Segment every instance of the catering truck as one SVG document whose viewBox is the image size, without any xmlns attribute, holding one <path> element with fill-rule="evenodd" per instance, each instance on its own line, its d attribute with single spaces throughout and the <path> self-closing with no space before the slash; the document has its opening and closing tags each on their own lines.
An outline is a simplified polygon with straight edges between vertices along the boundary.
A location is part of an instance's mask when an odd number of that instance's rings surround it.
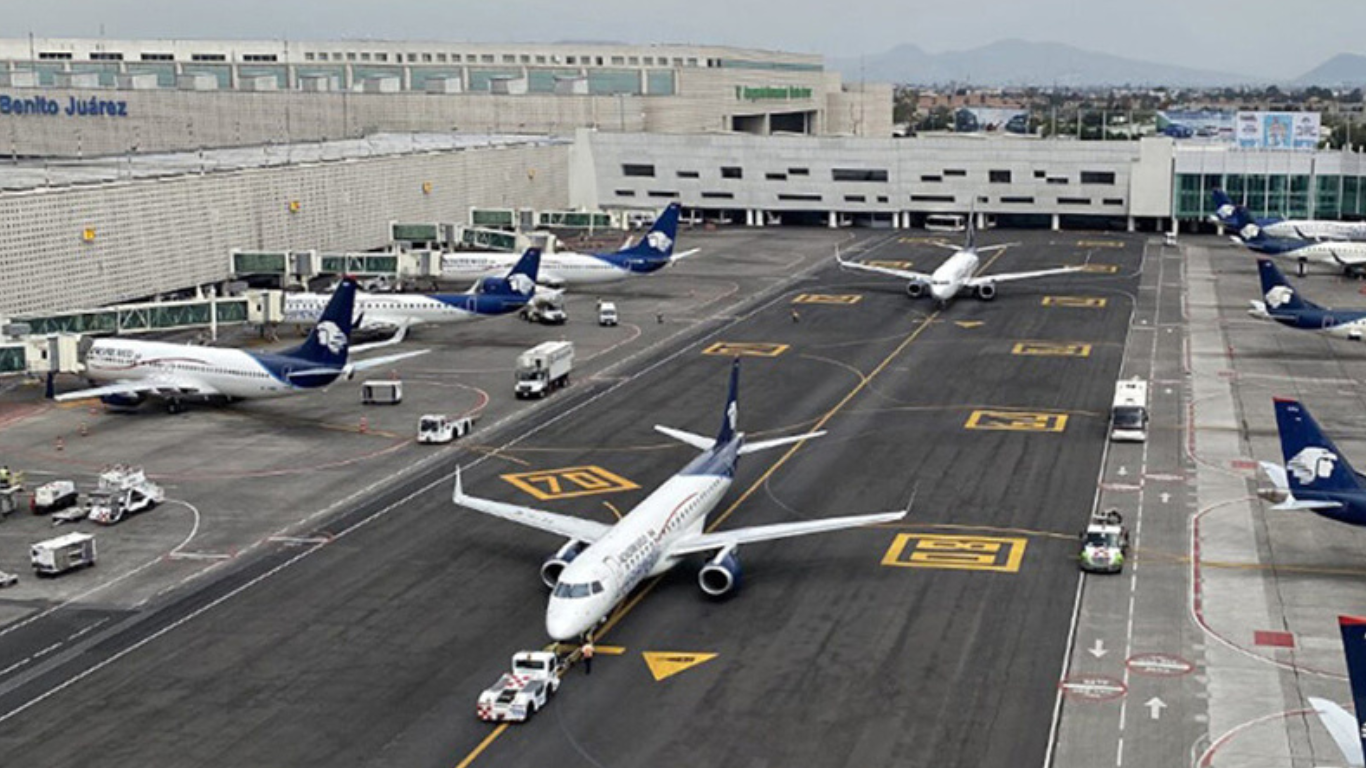
<svg viewBox="0 0 1366 768">
<path fill-rule="evenodd" d="M 572 342 L 566 341 L 548 341 L 524 352 L 517 358 L 515 392 L 518 398 L 544 397 L 553 391 L 568 384 L 573 362 L 574 350 Z"/>
<path fill-rule="evenodd" d="M 1148 382 L 1138 378 L 1118 381 L 1112 408 L 1110 439 L 1117 442 L 1146 442 L 1149 417 L 1148 410 Z"/>
<path fill-rule="evenodd" d="M 93 566 L 96 561 L 96 553 L 95 538 L 89 534 L 79 533 L 73 533 L 63 536 L 35 543 L 31 547 L 31 564 L 38 575 L 55 576 L 77 568 Z"/>
</svg>

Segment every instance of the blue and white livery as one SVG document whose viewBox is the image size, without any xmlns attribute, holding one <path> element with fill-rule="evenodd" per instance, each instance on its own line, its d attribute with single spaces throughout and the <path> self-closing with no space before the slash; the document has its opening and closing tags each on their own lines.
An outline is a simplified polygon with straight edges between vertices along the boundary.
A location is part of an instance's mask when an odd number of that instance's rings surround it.
<svg viewBox="0 0 1366 768">
<path fill-rule="evenodd" d="M 1272 320 L 1293 328 L 1318 332 L 1336 338 L 1359 341 L 1366 335 L 1366 311 L 1360 310 L 1347 311 L 1321 307 L 1302 298 L 1272 261 L 1265 259 L 1257 259 L 1261 282 L 1263 300 L 1251 302 L 1250 314 L 1255 317 Z"/>
<path fill-rule="evenodd" d="M 1341 751 L 1347 765 L 1355 767 L 1366 765 L 1363 747 L 1366 740 L 1366 618 L 1350 616 L 1339 616 L 1339 627 L 1347 666 L 1349 682 L 1355 713 L 1350 713 L 1338 704 L 1329 700 L 1313 697 L 1306 698 Z"/>
<path fill-rule="evenodd" d="M 1366 223 L 1307 219 L 1287 219 L 1280 217 L 1254 218 L 1245 206 L 1235 204 L 1225 191 L 1217 189 L 1212 191 L 1215 207 L 1214 220 L 1248 237 L 1260 232 L 1271 238 L 1310 240 L 1366 241 Z"/>
<path fill-rule="evenodd" d="M 149 397 L 163 398 L 172 412 L 178 412 L 185 401 L 229 400 L 285 397 L 325 388 L 340 378 L 349 378 L 354 372 L 384 366 L 427 352 L 419 350 L 356 362 L 348 362 L 356 283 L 347 277 L 332 296 L 323 314 L 303 345 L 278 353 L 258 352 L 182 344 L 115 338 L 95 340 L 87 355 L 85 376 L 95 383 L 110 382 L 101 386 L 56 395 L 57 402 L 96 397 L 113 406 L 134 407 Z"/>
<path fill-rule="evenodd" d="M 714 439 L 658 425 L 655 429 L 703 452 L 613 525 L 465 495 L 458 470 L 452 499 L 457 505 L 566 537 L 569 541 L 543 563 L 540 575 L 552 592 L 546 612 L 546 630 L 552 639 L 566 641 L 586 637 L 645 579 L 668 571 L 689 554 L 711 554 L 711 558 L 699 572 L 699 585 L 706 594 L 719 598 L 738 587 L 741 575 L 738 547 L 743 544 L 902 520 L 906 511 L 760 526 L 708 533 L 705 518 L 731 488 L 739 456 L 819 437 L 823 431 L 750 443 L 737 430 L 739 361 L 732 366 L 729 394 L 720 429 Z"/>
<path fill-rule="evenodd" d="M 1354 525 L 1366 525 L 1366 479 L 1353 469 L 1347 460 L 1320 428 L 1307 409 L 1298 401 L 1282 398 L 1273 398 L 1284 463 L 1261 462 L 1260 466 L 1272 483 L 1272 487 L 1262 492 L 1263 497 L 1275 503 L 1273 510 L 1307 510 L 1336 521 Z"/>
<path fill-rule="evenodd" d="M 614 252 L 582 254 L 571 252 L 544 253 L 541 259 L 540 282 L 553 287 L 607 283 L 656 272 L 696 253 L 696 249 L 675 253 L 674 248 L 681 208 L 677 203 L 672 203 L 658 216 L 651 228 L 639 242 Z M 514 258 L 512 254 L 490 253 L 457 253 L 442 255 L 442 273 L 445 278 L 479 278 L 506 270 Z"/>
<path fill-rule="evenodd" d="M 1307 263 L 1318 263 L 1331 266 L 1350 274 L 1366 270 L 1366 243 L 1353 240 L 1328 238 L 1324 239 L 1310 238 L 1297 234 L 1289 236 L 1269 234 L 1280 224 L 1263 225 L 1267 220 L 1254 220 L 1245 207 L 1233 205 L 1225 194 L 1216 190 L 1214 194 L 1217 207 L 1215 220 L 1236 231 L 1231 239 L 1255 252 L 1296 262 L 1298 275 L 1304 276 Z M 1335 222 L 1318 222 L 1327 225 Z"/>
<path fill-rule="evenodd" d="M 539 249 L 527 250 L 503 277 L 481 277 L 468 292 L 453 294 L 375 294 L 357 293 L 355 301 L 355 331 L 360 332 L 404 333 L 414 325 L 455 323 L 494 317 L 520 311 L 535 295 L 541 255 Z M 285 323 L 316 323 L 331 297 L 327 294 L 295 293 L 285 295 Z"/>
</svg>

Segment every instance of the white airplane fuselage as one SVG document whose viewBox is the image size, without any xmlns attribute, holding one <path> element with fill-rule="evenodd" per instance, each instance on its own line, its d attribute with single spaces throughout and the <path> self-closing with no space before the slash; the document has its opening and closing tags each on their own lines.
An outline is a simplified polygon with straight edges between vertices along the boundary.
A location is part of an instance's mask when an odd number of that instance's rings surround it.
<svg viewBox="0 0 1366 768">
<path fill-rule="evenodd" d="M 617 282 L 636 274 L 632 270 L 620 267 L 596 256 L 569 252 L 559 252 L 551 254 L 542 254 L 538 279 L 541 283 L 556 285 L 584 285 Z M 516 262 L 518 255 L 510 253 L 458 253 L 444 254 L 441 264 L 442 274 L 445 279 L 475 279 L 503 274 Z"/>
<path fill-rule="evenodd" d="M 283 368 L 275 372 L 259 358 L 241 350 L 124 339 L 101 339 L 94 342 L 87 354 L 85 376 L 97 382 L 152 381 L 166 377 L 174 377 L 177 381 L 197 381 L 209 392 L 228 397 L 242 399 L 274 398 L 302 393 L 308 390 L 290 383 L 285 377 L 289 370 Z"/>
<path fill-rule="evenodd" d="M 567 641 L 581 637 L 593 629 L 646 578 L 664 573 L 678 563 L 681 558 L 668 556 L 670 545 L 682 537 L 700 533 L 710 512 L 725 495 L 733 481 L 729 474 L 680 474 L 669 479 L 630 511 L 602 538 L 588 546 L 562 571 L 546 610 L 546 630 L 553 639 Z M 729 461 L 733 462 L 738 443 L 719 449 L 721 453 L 730 452 Z M 575 591 L 587 592 L 577 597 L 559 595 Z M 595 585 L 600 585 L 602 590 L 594 592 Z"/>
<path fill-rule="evenodd" d="M 355 301 L 355 316 L 361 320 L 358 330 L 365 331 L 409 325 L 454 323 L 480 319 L 487 316 L 422 294 L 357 294 Z M 285 323 L 310 324 L 317 322 L 330 298 L 327 294 L 301 293 L 285 295 Z"/>
<path fill-rule="evenodd" d="M 957 251 L 932 272 L 929 288 L 930 294 L 937 303 L 946 304 L 960 293 L 978 269 L 980 256 L 973 250 L 965 249 Z"/>
<path fill-rule="evenodd" d="M 1353 241 L 1366 240 L 1366 224 L 1351 222 L 1344 222 L 1320 220 L 1287 220 L 1279 222 L 1266 224 L 1260 228 L 1269 236 L 1289 238 L 1321 238 Z"/>
</svg>

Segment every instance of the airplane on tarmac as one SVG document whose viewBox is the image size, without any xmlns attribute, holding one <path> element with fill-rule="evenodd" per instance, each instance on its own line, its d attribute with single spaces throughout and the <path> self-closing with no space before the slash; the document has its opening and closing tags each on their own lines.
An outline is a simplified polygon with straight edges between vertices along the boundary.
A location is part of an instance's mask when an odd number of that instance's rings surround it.
<svg viewBox="0 0 1366 768">
<path fill-rule="evenodd" d="M 465 495 L 458 470 L 452 499 L 456 505 L 563 536 L 570 540 L 542 564 L 541 577 L 552 590 L 546 613 L 546 631 L 557 642 L 587 637 L 644 579 L 667 572 L 689 554 L 712 554 L 699 573 L 699 588 L 712 597 L 724 596 L 740 585 L 741 574 L 738 547 L 743 544 L 902 520 L 907 511 L 782 523 L 706 533 L 706 518 L 732 485 L 739 456 L 819 437 L 824 431 L 749 443 L 736 428 L 739 360 L 732 365 L 729 394 L 719 433 L 714 439 L 659 425 L 655 430 L 703 451 L 614 525 Z"/>
<path fill-rule="evenodd" d="M 1216 209 L 1212 217 L 1214 221 L 1241 233 L 1246 237 L 1252 237 L 1259 231 L 1272 238 L 1308 240 L 1366 241 L 1366 223 L 1325 220 L 1271 218 L 1253 218 L 1245 206 L 1237 205 L 1224 190 L 1214 189 L 1212 195 Z M 1256 230 L 1246 230 L 1250 226 Z"/>
<path fill-rule="evenodd" d="M 355 372 L 388 365 L 425 353 L 429 350 L 411 351 L 358 362 L 348 362 L 348 349 L 357 286 L 354 280 L 346 277 L 332 296 L 320 320 L 302 345 L 279 353 L 259 352 L 150 341 L 115 338 L 96 340 L 87 353 L 85 376 L 93 382 L 111 382 L 104 385 L 57 395 L 54 400 L 61 401 L 98 397 L 107 404 L 120 407 L 135 407 L 151 396 L 163 398 L 172 414 L 181 411 L 184 401 L 231 400 L 285 397 L 325 388 L 339 378 L 350 378 Z M 392 343 L 383 342 L 350 350 L 355 353 Z"/>
<path fill-rule="evenodd" d="M 639 242 L 614 252 L 582 254 L 571 252 L 544 253 L 541 258 L 539 282 L 554 287 L 616 282 L 633 276 L 656 272 L 696 253 L 697 249 L 674 253 L 680 210 L 679 204 L 671 203 L 656 219 L 651 228 Z M 457 252 L 442 255 L 442 275 L 447 278 L 465 277 L 477 278 L 500 273 L 508 268 L 516 257 L 512 254 L 498 253 L 465 253 Z"/>
<path fill-rule="evenodd" d="M 421 324 L 441 324 L 476 320 L 516 312 L 526 305 L 536 292 L 536 282 L 541 256 L 539 249 L 527 250 L 503 277 L 481 277 L 467 292 L 452 294 L 415 294 L 411 293 L 371 294 L 357 292 L 355 300 L 355 333 L 378 332 L 406 334 L 408 328 Z M 285 294 L 285 323 L 316 323 L 331 298 L 328 294 L 306 293 Z"/>
<path fill-rule="evenodd" d="M 996 296 L 998 283 L 1076 272 L 1084 267 L 1064 267 L 1033 271 L 976 276 L 980 263 L 980 254 L 1007 248 L 1009 244 L 978 247 L 975 243 L 975 212 L 969 214 L 966 241 L 962 248 L 946 243 L 934 243 L 955 252 L 930 274 L 843 260 L 836 252 L 836 260 L 841 267 L 902 278 L 909 281 L 906 288 L 907 294 L 913 299 L 921 298 L 928 293 L 940 309 L 946 308 L 951 300 L 962 293 L 968 293 L 983 301 L 992 301 Z"/>
<path fill-rule="evenodd" d="M 1246 209 L 1236 205 L 1234 211 L 1226 220 L 1222 215 L 1215 217 L 1222 223 L 1235 229 L 1237 233 L 1230 236 L 1234 242 L 1244 245 L 1252 251 L 1279 258 L 1296 261 L 1298 275 L 1302 277 L 1306 272 L 1306 265 L 1311 262 L 1337 267 L 1348 275 L 1366 273 L 1366 242 L 1343 240 L 1322 240 L 1272 236 L 1252 220 Z"/>
<path fill-rule="evenodd" d="M 1272 483 L 1272 487 L 1258 491 L 1263 498 L 1274 503 L 1271 509 L 1279 511 L 1296 511 L 1307 510 L 1336 521 L 1354 525 L 1366 525 L 1366 478 L 1356 472 L 1329 438 L 1325 436 L 1307 409 L 1297 401 L 1283 398 L 1273 398 L 1284 463 L 1260 462 L 1260 467 Z"/>
<path fill-rule="evenodd" d="M 1260 319 L 1272 320 L 1293 328 L 1316 331 L 1337 338 L 1360 341 L 1366 336 L 1366 310 L 1344 311 L 1321 307 L 1302 298 L 1270 259 L 1257 259 L 1264 301 L 1252 301 L 1249 314 Z"/>
<path fill-rule="evenodd" d="M 1356 714 L 1349 713 L 1337 703 L 1317 697 L 1306 698 L 1335 742 L 1349 766 L 1360 767 L 1366 764 L 1364 749 L 1366 745 L 1366 618 L 1339 615 L 1339 626 L 1348 673 L 1349 684 Z"/>
</svg>

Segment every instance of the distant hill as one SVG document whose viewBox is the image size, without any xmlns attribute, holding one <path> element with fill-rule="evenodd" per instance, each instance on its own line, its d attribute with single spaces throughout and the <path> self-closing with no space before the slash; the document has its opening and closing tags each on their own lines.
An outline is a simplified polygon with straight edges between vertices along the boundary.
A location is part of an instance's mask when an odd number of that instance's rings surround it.
<svg viewBox="0 0 1366 768">
<path fill-rule="evenodd" d="M 1256 78 L 1131 59 L 1090 51 L 1059 43 L 1038 43 L 1019 40 L 1005 40 L 968 50 L 929 54 L 913 44 L 904 44 L 884 53 L 857 58 L 828 58 L 827 66 L 841 73 L 847 82 L 860 80 L 925 85 L 956 83 L 1003 86 L 1060 86 L 1083 87 L 1115 85 L 1219 86 L 1249 85 L 1258 82 Z"/>
<path fill-rule="evenodd" d="M 1366 86 L 1366 56 L 1345 53 L 1335 56 L 1292 82 L 1293 86 L 1319 86 L 1331 88 L 1357 87 Z"/>
</svg>

